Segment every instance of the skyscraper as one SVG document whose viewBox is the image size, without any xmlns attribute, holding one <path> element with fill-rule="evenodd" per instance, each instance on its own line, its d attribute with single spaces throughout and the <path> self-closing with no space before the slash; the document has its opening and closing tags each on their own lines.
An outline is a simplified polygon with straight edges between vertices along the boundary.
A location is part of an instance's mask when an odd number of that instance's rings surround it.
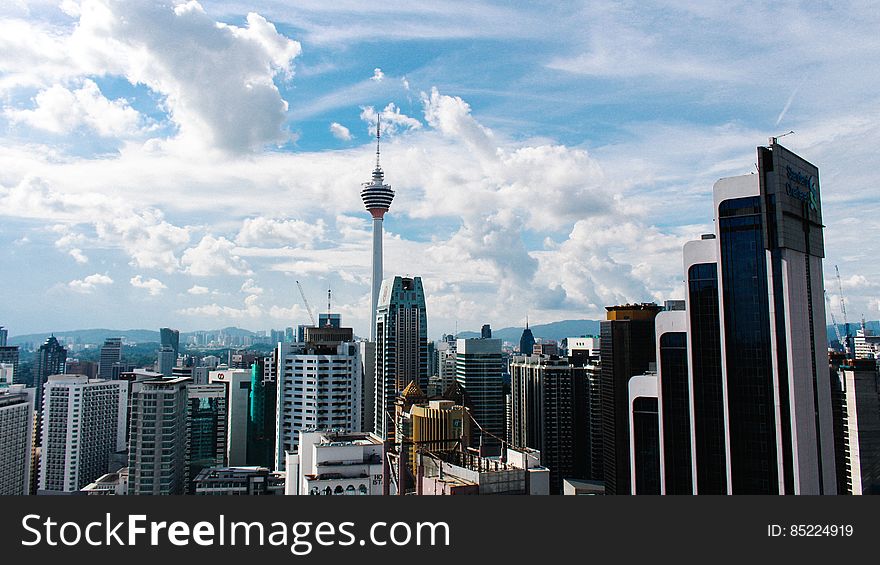
<svg viewBox="0 0 880 565">
<path fill-rule="evenodd" d="M 880 378 L 875 361 L 871 359 L 851 359 L 839 368 L 838 377 L 843 388 L 843 396 L 846 415 L 846 447 L 844 455 L 846 471 L 846 479 L 845 490 L 850 494 L 880 494 Z"/>
<path fill-rule="evenodd" d="M 168 346 L 173 349 L 175 358 L 179 355 L 179 337 L 180 335 L 179 330 L 168 328 L 160 328 L 160 348 L 163 346 Z"/>
<path fill-rule="evenodd" d="M 603 476 L 606 494 L 631 494 L 630 459 L 629 416 L 631 408 L 629 401 L 629 381 L 633 376 L 645 374 L 656 361 L 654 318 L 662 308 L 654 303 L 639 304 L 607 307 L 607 321 L 601 321 L 600 354 L 600 382 L 603 430 Z"/>
<path fill-rule="evenodd" d="M 379 300 L 380 289 L 383 279 L 383 219 L 390 207 L 394 196 L 394 192 L 390 185 L 384 184 L 384 173 L 381 167 L 379 157 L 380 125 L 377 119 L 376 134 L 376 165 L 370 182 L 364 183 L 361 195 L 365 207 L 372 217 L 373 223 L 372 262 L 371 296 L 370 341 L 375 341 L 377 336 L 375 325 Z"/>
<path fill-rule="evenodd" d="M 516 356 L 511 364 L 511 442 L 514 447 L 540 450 L 542 465 L 550 469 L 550 485 L 552 493 L 561 494 L 563 478 L 589 479 L 589 462 L 590 452 L 588 382 L 585 368 L 571 365 L 567 359 L 554 356 L 530 355 L 526 356 Z"/>
<path fill-rule="evenodd" d="M 39 349 L 36 356 L 35 361 L 33 384 L 36 391 L 35 400 L 38 410 L 42 403 L 43 393 L 43 387 L 49 376 L 64 373 L 65 364 L 67 356 L 67 350 L 60 344 L 56 338 L 52 334 Z"/>
<path fill-rule="evenodd" d="M 195 494 L 194 479 L 204 468 L 225 466 L 227 454 L 226 444 L 227 440 L 227 399 L 225 384 L 194 384 L 190 382 L 187 387 L 189 430 L 186 459 L 187 465 L 188 494 Z"/>
<path fill-rule="evenodd" d="M 251 466 L 256 466 L 274 469 L 274 462 L 277 398 L 277 381 L 272 370 L 267 370 L 274 362 L 274 357 L 260 357 L 252 366 L 249 400 L 246 465 Z"/>
<path fill-rule="evenodd" d="M 533 334 L 528 324 L 528 319 L 526 322 L 526 326 L 521 336 L 519 348 L 520 354 L 525 355 L 532 355 L 535 342 Z"/>
<path fill-rule="evenodd" d="M 657 395 L 660 432 L 659 443 L 661 468 L 660 473 L 660 493 L 665 494 L 693 494 L 691 420 L 687 340 L 687 312 L 683 310 L 667 310 L 659 313 L 655 319 L 655 329 L 657 348 Z"/>
<path fill-rule="evenodd" d="M 121 362 L 122 356 L 122 338 L 107 338 L 101 348 L 100 355 L 99 369 L 98 376 L 102 379 L 111 379 L 113 376 L 113 365 Z"/>
<path fill-rule="evenodd" d="M 76 492 L 108 472 L 111 454 L 125 449 L 126 405 L 128 383 L 124 381 L 113 381 L 94 379 L 78 375 L 51 375 L 45 385 L 42 418 L 42 442 L 40 460 L 38 492 L 58 494 Z"/>
<path fill-rule="evenodd" d="M 15 385 L 0 388 L 0 495 L 28 495 L 30 491 L 33 443 L 32 438 L 34 427 L 34 389 L 16 383 Z"/>
<path fill-rule="evenodd" d="M 628 491 L 633 494 L 645 494 L 654 495 L 661 494 L 662 466 L 660 424 L 657 375 L 651 372 L 629 378 L 627 385 L 628 390 L 627 403 L 628 421 L 629 477 Z M 618 495 L 621 490 L 618 483 L 617 488 Z"/>
<path fill-rule="evenodd" d="M 413 380 L 423 390 L 427 390 L 428 376 L 427 320 L 424 291 L 420 277 L 396 277 L 383 281 L 376 319 L 376 354 L 374 396 L 375 433 L 384 438 L 393 437 L 393 425 L 395 400 L 399 394 Z"/>
<path fill-rule="evenodd" d="M 483 448 L 484 454 L 493 455 L 500 453 L 501 442 L 505 437 L 505 403 L 503 391 L 501 343 L 500 339 L 480 339 L 457 339 L 456 366 L 456 381 L 464 391 L 466 405 L 476 423 L 472 428 L 472 443 Z"/>
<path fill-rule="evenodd" d="M 209 384 L 223 384 L 226 389 L 226 403 L 228 436 L 226 441 L 227 451 L 227 466 L 241 466 L 246 465 L 247 455 L 247 443 L 248 419 L 250 400 L 250 390 L 252 375 L 252 369 L 220 369 L 209 372 L 208 380 Z"/>
<path fill-rule="evenodd" d="M 190 381 L 185 378 L 142 381 L 140 389 L 132 394 L 129 451 L 129 480 L 128 491 L 130 495 L 168 495 L 183 494 L 186 490 L 188 422 L 187 386 Z"/>
<path fill-rule="evenodd" d="M 824 246 L 818 168 L 771 140 L 769 147 L 758 147 L 758 174 L 721 179 L 714 186 L 721 311 L 722 379 L 726 402 L 725 422 L 728 478 L 728 492 L 762 494 L 811 494 L 836 493 L 836 485 L 829 374 L 827 364 L 823 267 Z"/>
</svg>

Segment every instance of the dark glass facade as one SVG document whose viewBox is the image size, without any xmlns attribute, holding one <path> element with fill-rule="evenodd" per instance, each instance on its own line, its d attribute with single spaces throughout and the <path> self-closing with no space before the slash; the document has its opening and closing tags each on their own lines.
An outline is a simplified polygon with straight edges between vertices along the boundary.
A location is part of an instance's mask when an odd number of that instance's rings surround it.
<svg viewBox="0 0 880 565">
<path fill-rule="evenodd" d="M 693 378 L 694 414 L 694 432 L 697 494 L 727 494 L 723 391 L 722 378 L 717 263 L 694 264 L 688 269 L 689 314 L 690 318 Z"/>
<path fill-rule="evenodd" d="M 770 324 L 766 261 L 760 196 L 729 199 L 719 205 L 718 215 L 720 243 L 720 261 L 722 274 L 729 419 L 736 424 L 730 426 L 731 485 L 733 494 L 778 494 L 778 463 L 776 453 L 776 424 L 770 344 Z"/>
<path fill-rule="evenodd" d="M 660 494 L 660 459 L 658 402 L 656 397 L 638 397 L 633 400 L 633 432 L 634 460 L 636 472 L 635 483 L 635 494 Z"/>
<path fill-rule="evenodd" d="M 190 424 L 189 431 L 187 474 L 188 494 L 194 494 L 194 481 L 196 477 L 204 468 L 226 466 L 226 430 L 227 413 L 225 396 L 218 395 L 211 397 L 204 396 L 188 399 Z"/>
<path fill-rule="evenodd" d="M 252 365 L 251 383 L 249 393 L 248 429 L 247 436 L 247 465 L 265 467 L 270 469 L 274 468 L 275 452 L 276 401 L 277 387 L 276 383 L 264 378 L 266 360 L 262 358 Z"/>
<path fill-rule="evenodd" d="M 663 424 L 665 487 L 666 494 L 678 494 L 687 495 L 693 493 L 691 460 L 690 417 L 688 383 L 687 333 L 683 332 L 668 332 L 660 335 L 660 362 L 663 409 Z"/>
</svg>

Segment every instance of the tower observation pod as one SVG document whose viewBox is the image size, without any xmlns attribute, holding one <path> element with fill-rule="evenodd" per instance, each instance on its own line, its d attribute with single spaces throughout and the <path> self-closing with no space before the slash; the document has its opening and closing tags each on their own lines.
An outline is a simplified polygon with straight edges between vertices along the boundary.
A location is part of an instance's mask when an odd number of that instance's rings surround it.
<svg viewBox="0 0 880 565">
<path fill-rule="evenodd" d="M 380 123 L 377 118 L 376 135 L 376 166 L 372 173 L 371 181 L 363 184 L 361 196 L 366 209 L 372 216 L 373 224 L 371 299 L 370 340 L 375 341 L 376 314 L 379 294 L 383 276 L 383 220 L 385 213 L 389 210 L 394 196 L 394 192 L 390 185 L 384 183 L 384 173 L 380 165 Z"/>
</svg>

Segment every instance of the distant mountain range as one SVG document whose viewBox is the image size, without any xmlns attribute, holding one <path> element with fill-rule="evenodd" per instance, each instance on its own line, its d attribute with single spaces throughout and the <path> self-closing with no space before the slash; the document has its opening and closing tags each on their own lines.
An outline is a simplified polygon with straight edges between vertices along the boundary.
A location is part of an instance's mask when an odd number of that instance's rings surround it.
<svg viewBox="0 0 880 565">
<path fill-rule="evenodd" d="M 69 337 L 77 343 L 88 344 L 101 344 L 108 337 L 122 337 L 127 341 L 133 343 L 159 343 L 159 331 L 143 329 L 115 330 L 101 328 L 93 329 L 54 332 L 55 336 L 66 342 Z M 583 319 L 581 320 L 566 320 L 530 326 L 535 338 L 551 339 L 559 341 L 564 338 L 588 335 L 600 335 L 600 321 L 596 320 Z M 235 327 L 228 328 L 181 333 L 181 342 L 185 343 L 190 336 L 197 333 L 224 334 L 235 336 L 255 336 L 257 332 Z M 506 327 L 492 331 L 493 337 L 509 342 L 519 343 L 524 327 Z M 9 345 L 21 345 L 26 343 L 39 344 L 45 341 L 52 333 L 38 333 L 10 337 L 8 341 Z M 880 321 L 868 321 L 865 326 L 876 334 L 880 333 Z M 461 331 L 457 336 L 461 338 L 480 337 L 480 332 L 470 331 Z M 826 329 L 829 343 L 836 343 L 837 339 L 833 328 L 830 324 Z M 856 330 L 860 327 L 860 323 L 850 323 L 851 334 L 855 335 Z M 847 333 L 844 324 L 838 324 L 842 336 Z"/>
</svg>

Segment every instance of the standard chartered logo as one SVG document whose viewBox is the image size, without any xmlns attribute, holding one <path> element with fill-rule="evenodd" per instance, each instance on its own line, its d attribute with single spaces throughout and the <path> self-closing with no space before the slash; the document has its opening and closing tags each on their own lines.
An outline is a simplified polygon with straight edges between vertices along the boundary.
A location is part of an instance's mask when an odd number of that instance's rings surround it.
<svg viewBox="0 0 880 565">
<path fill-rule="evenodd" d="M 806 175 L 798 171 L 793 170 L 790 166 L 786 166 L 786 176 L 789 182 L 785 183 L 785 190 L 788 195 L 803 201 L 808 204 L 810 209 L 814 211 L 818 211 L 818 181 L 816 177 L 812 175 Z M 806 189 L 802 190 L 798 185 Z"/>
</svg>

